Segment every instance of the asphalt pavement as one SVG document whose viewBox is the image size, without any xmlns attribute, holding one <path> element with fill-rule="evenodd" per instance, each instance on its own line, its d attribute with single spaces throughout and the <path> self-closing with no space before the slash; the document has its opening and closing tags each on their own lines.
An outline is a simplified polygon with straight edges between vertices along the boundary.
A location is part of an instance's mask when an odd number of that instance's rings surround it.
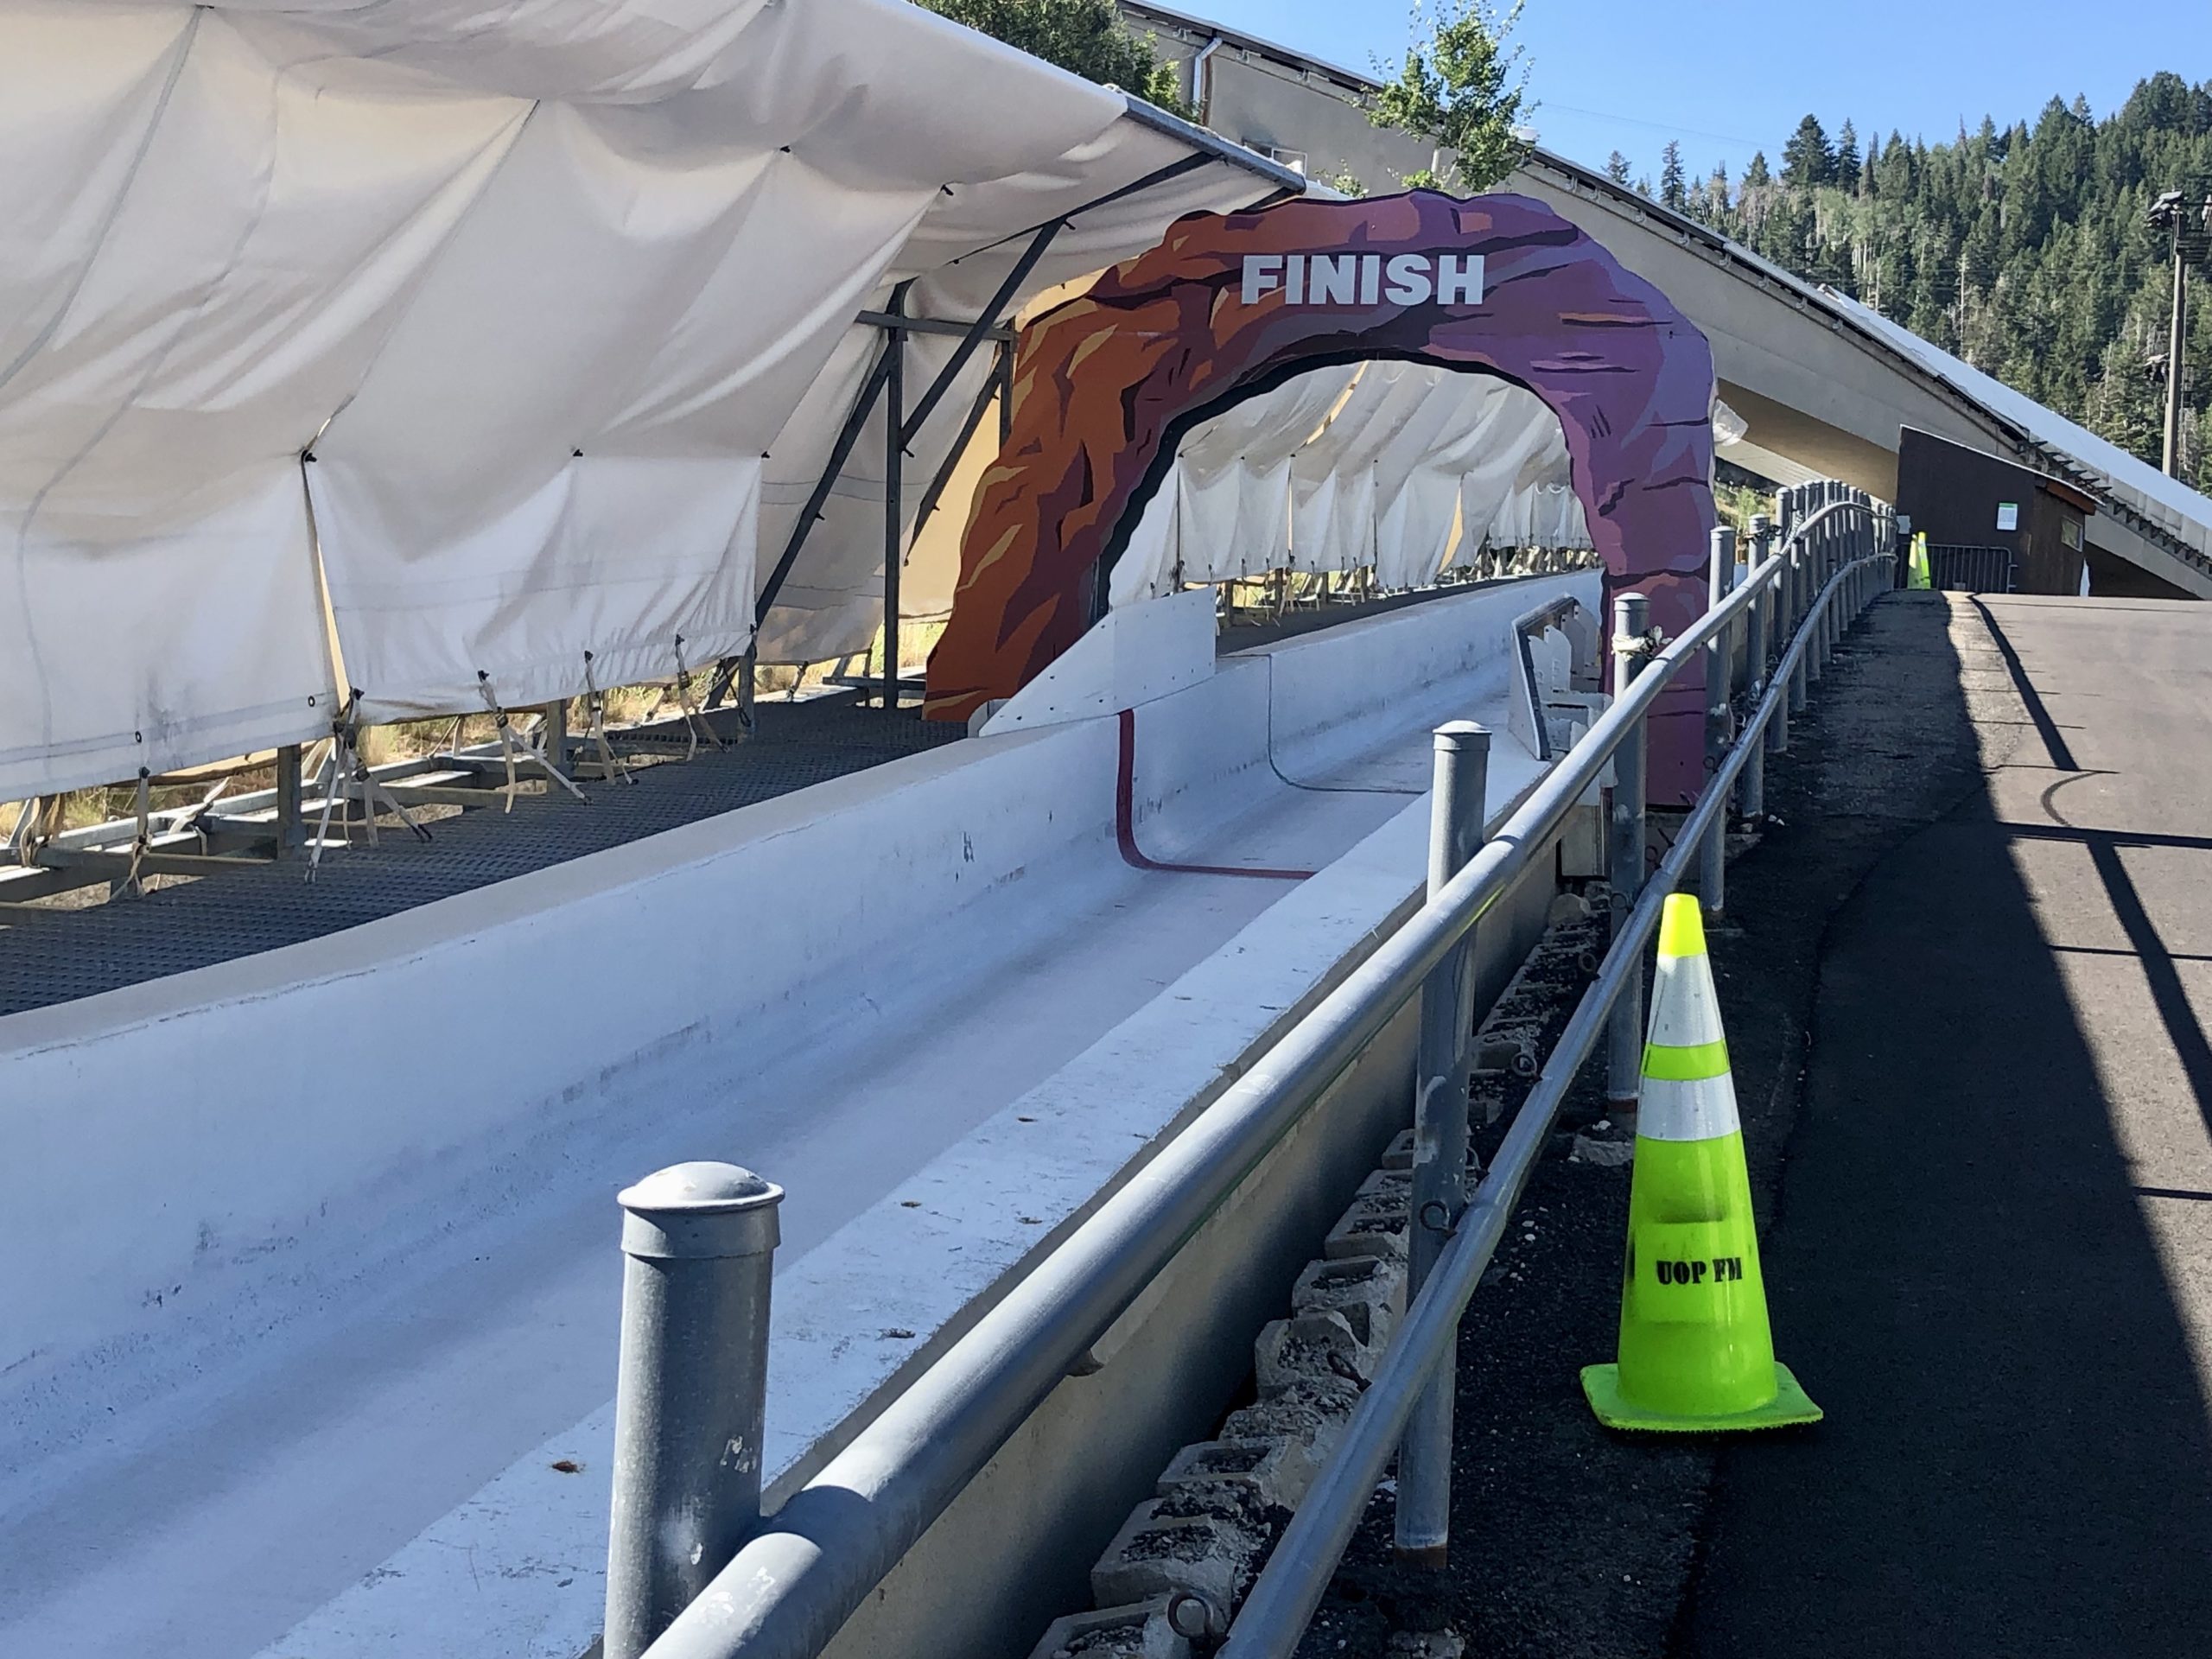
<svg viewBox="0 0 2212 1659">
<path fill-rule="evenodd" d="M 2212 606 L 2012 597 L 1950 601 L 1950 676 L 1912 675 L 1941 723 L 1972 733 L 1974 778 L 1946 812 L 1882 853 L 1831 917 L 1820 950 L 1807 1058 L 1764 1255 L 1780 1351 L 1829 1414 L 1819 1429 L 1725 1445 L 1670 1651 L 1688 1656 L 2166 1655 L 2212 1648 Z"/>
<path fill-rule="evenodd" d="M 1828 1414 L 1816 1428 L 1740 1439 L 1615 1435 L 1591 1417 L 1575 1370 L 1612 1352 L 1630 1172 L 1572 1159 L 1566 1133 L 1536 1169 L 1522 1217 L 1462 1323 L 1450 1568 L 1409 1573 L 1389 1559 L 1390 1493 L 1380 1492 L 1300 1653 L 1300 1659 L 1389 1659 L 1405 1632 L 1451 1629 L 1486 1659 L 1764 1659 L 2175 1655 L 2212 1650 L 2212 606 L 1891 594 L 1853 628 L 1770 772 L 1770 821 L 1732 862 L 1726 917 L 1707 926 L 1746 1135 L 1777 1351 Z M 1604 1114 L 1599 1066 L 1587 1066 L 1567 1114 L 1586 1129 Z M 1556 987 L 1554 1030 L 1580 985 Z"/>
</svg>

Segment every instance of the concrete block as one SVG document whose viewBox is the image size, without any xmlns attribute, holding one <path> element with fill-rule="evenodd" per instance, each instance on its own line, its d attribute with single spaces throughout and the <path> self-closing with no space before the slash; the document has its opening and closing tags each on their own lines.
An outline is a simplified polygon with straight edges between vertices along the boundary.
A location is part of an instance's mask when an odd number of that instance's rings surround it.
<svg viewBox="0 0 2212 1659">
<path fill-rule="evenodd" d="M 1333 1311 L 1298 1314 L 1265 1325 L 1255 1344 L 1257 1390 L 1262 1398 L 1276 1395 L 1302 1378 L 1332 1374 L 1362 1385 L 1372 1377 L 1373 1357 L 1342 1313 Z"/>
<path fill-rule="evenodd" d="M 1156 1491 L 1160 1498 L 1202 1497 L 1217 1491 L 1245 1496 L 1262 1511 L 1275 1508 L 1294 1509 L 1305 1487 L 1287 1492 L 1286 1469 L 1300 1462 L 1287 1440 L 1274 1437 L 1247 1440 L 1220 1440 L 1188 1446 L 1176 1455 L 1160 1478 Z M 1180 1511 L 1189 1506 L 1179 1502 L 1173 1506 Z"/>
<path fill-rule="evenodd" d="M 1224 1441 L 1281 1440 L 1287 1452 L 1277 1471 L 1287 1504 L 1294 1510 L 1340 1440 L 1362 1391 L 1357 1384 L 1332 1375 L 1300 1380 L 1278 1395 L 1232 1412 L 1223 1424 L 1220 1438 Z"/>
<path fill-rule="evenodd" d="M 1379 1167 L 1388 1173 L 1409 1173 L 1412 1168 L 1414 1130 L 1409 1128 L 1398 1134 L 1383 1154 Z M 1468 1159 L 1470 1169 L 1478 1167 L 1478 1157 L 1471 1147 Z"/>
<path fill-rule="evenodd" d="M 1409 1172 L 1412 1166 L 1414 1130 L 1409 1127 L 1399 1132 L 1384 1152 L 1380 1166 L 1382 1170 L 1391 1172 Z"/>
<path fill-rule="evenodd" d="M 1571 1155 L 1574 1160 L 1594 1166 L 1613 1167 L 1626 1166 L 1633 1163 L 1635 1147 L 1633 1140 L 1594 1139 L 1579 1133 L 1573 1137 Z"/>
<path fill-rule="evenodd" d="M 1411 1173 L 1383 1170 L 1371 1174 L 1358 1190 L 1351 1205 L 1327 1234 L 1323 1254 L 1332 1260 L 1370 1255 L 1402 1260 L 1407 1253 L 1406 1235 L 1411 1186 Z"/>
<path fill-rule="evenodd" d="M 1344 1315 L 1361 1344 L 1377 1351 L 1387 1344 L 1406 1306 L 1407 1272 L 1405 1263 L 1387 1256 L 1368 1256 L 1311 1262 L 1294 1286 L 1292 1302 L 1294 1313 L 1333 1311 Z"/>
<path fill-rule="evenodd" d="M 1355 1196 L 1357 1199 L 1380 1205 L 1394 1205 L 1402 1210 L 1409 1204 L 1411 1192 L 1411 1173 L 1379 1169 L 1370 1173 L 1357 1190 Z"/>
<path fill-rule="evenodd" d="M 1055 1621 L 1033 1651 L 1029 1659 L 1191 1659 L 1189 1641 L 1171 1629 L 1164 1596 L 1145 1602 L 1065 1617 Z"/>
<path fill-rule="evenodd" d="M 1553 926 L 1587 921 L 1595 912 L 1588 899 L 1580 893 L 1563 892 L 1554 897 L 1548 917 L 1548 925 Z"/>
<path fill-rule="evenodd" d="M 1533 1039 L 1516 1028 L 1503 1033 L 1486 1033 L 1478 1040 L 1475 1052 L 1475 1071 L 1508 1074 L 1525 1078 L 1534 1077 L 1539 1069 Z"/>
<path fill-rule="evenodd" d="M 1124 1605 L 1186 1592 L 1221 1608 L 1233 1607 L 1250 1583 L 1265 1541 L 1243 1526 L 1211 1516 L 1161 1518 L 1157 1513 L 1160 1499 L 1141 1503 L 1091 1570 L 1094 1598 L 1103 1605 Z"/>
</svg>

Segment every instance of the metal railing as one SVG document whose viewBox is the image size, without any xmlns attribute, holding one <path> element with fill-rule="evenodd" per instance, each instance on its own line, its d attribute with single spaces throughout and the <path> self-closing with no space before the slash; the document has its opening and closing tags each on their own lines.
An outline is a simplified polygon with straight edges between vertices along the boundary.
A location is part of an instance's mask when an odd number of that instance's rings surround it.
<svg viewBox="0 0 2212 1659">
<path fill-rule="evenodd" d="M 1872 504 L 1848 501 L 1822 507 L 1802 527 L 1817 532 L 1840 507 L 1861 507 L 1869 520 L 1847 559 L 1829 570 L 1770 676 L 1758 652 L 1748 653 L 1756 698 L 1676 842 L 1617 924 L 1611 947 L 1571 1018 L 1425 1283 L 1410 1290 L 1408 1311 L 1335 1452 L 1306 1494 L 1230 1629 L 1219 1659 L 1287 1659 L 1323 1596 L 1394 1451 L 1399 1451 L 1402 1503 L 1410 1457 L 1423 1459 L 1429 1484 L 1449 1484 L 1450 1444 L 1418 1446 L 1408 1427 L 1440 1378 L 1449 1380 L 1459 1325 L 1527 1185 L 1569 1087 L 1610 1024 L 1618 1033 L 1623 1007 L 1640 1006 L 1643 955 L 1668 896 L 1725 831 L 1729 799 L 1766 751 L 1766 730 L 1785 721 L 1794 681 L 1831 652 L 1844 627 L 1887 584 L 1886 511 Z M 1747 625 L 1770 590 L 1787 591 L 1787 577 L 1763 563 L 1757 550 L 1744 593 L 1752 595 Z M 1662 654 L 1638 683 L 1681 671 L 1700 631 L 1694 629 Z M 1726 628 L 1704 648 L 1725 645 Z M 1585 743 L 1599 742 L 1603 721 Z"/>
<path fill-rule="evenodd" d="M 1459 975 L 1473 929 L 1551 842 L 1611 765 L 1612 947 L 1473 1200 L 1431 1171 L 1415 1224 L 1440 1224 L 1400 1335 L 1353 1420 L 1343 1447 L 1317 1482 L 1231 1630 L 1236 1656 L 1289 1654 L 1419 1397 L 1431 1395 L 1464 1307 L 1522 1188 L 1567 1082 L 1610 1024 L 1611 1093 L 1634 1100 L 1643 1038 L 1640 952 L 1664 893 L 1726 825 L 1725 804 L 1740 783 L 1755 813 L 1756 763 L 1796 710 L 1847 620 L 1881 586 L 1890 512 L 1864 495 L 1827 484 L 1783 493 L 1781 537 L 1757 530 L 1745 581 L 1715 575 L 1718 602 L 1670 644 L 1651 636 L 1643 595 L 1616 601 L 1616 696 L 1586 735 L 1539 781 L 1497 833 L 1467 855 L 1468 837 L 1433 856 L 1430 899 L 906 1388 L 767 1521 L 751 1516 L 734 1554 L 727 1489 L 711 1500 L 673 1471 L 728 1461 L 727 1420 L 757 1421 L 752 1401 L 696 1422 L 683 1445 L 668 1441 L 666 1389 L 699 1385 L 702 1362 L 757 1380 L 766 1343 L 766 1296 L 732 1296 L 745 1321 L 708 1336 L 685 1326 L 690 1363 L 629 1353 L 652 1323 L 626 1313 L 608 1598 L 607 1659 L 810 1659 L 1115 1321 L 1414 997 L 1423 997 L 1417 1103 L 1465 1101 L 1471 1025 Z M 1669 857 L 1646 879 L 1645 721 L 1668 685 L 1694 661 L 1732 662 L 1738 634 L 1789 640 L 1771 673 L 1746 650 L 1745 719 L 1735 727 L 1731 675 L 1716 671 L 1718 712 L 1707 708 L 1712 782 Z M 1407 1450 L 1430 1522 L 1440 1528 L 1449 1491 L 1449 1415 L 1430 1409 Z M 1463 734 L 1440 749 L 1435 835 L 1465 837 L 1464 804 L 1481 796 L 1476 748 Z M 758 1503 L 757 1445 L 751 1469 L 733 1474 L 741 1502 Z M 1413 1546 L 1434 1559 L 1441 1539 Z"/>
<path fill-rule="evenodd" d="M 1929 547 L 1932 589 L 1974 594 L 2010 593 L 2015 590 L 2018 567 L 2013 551 L 2003 547 L 1938 544 Z"/>
</svg>

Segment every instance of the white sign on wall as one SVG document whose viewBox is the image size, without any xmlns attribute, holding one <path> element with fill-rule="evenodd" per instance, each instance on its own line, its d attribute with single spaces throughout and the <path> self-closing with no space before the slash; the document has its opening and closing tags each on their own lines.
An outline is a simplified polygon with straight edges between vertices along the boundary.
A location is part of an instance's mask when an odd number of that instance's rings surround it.
<svg viewBox="0 0 2212 1659">
<path fill-rule="evenodd" d="M 1998 505 L 1996 529 L 2000 531 L 2015 531 L 2018 529 L 2019 509 L 2018 503 L 2004 502 Z"/>
</svg>

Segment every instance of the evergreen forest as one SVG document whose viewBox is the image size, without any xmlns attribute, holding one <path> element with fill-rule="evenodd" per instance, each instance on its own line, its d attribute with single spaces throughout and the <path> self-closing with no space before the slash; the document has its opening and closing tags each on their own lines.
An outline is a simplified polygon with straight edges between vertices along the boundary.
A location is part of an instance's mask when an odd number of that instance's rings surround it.
<svg viewBox="0 0 2212 1659">
<path fill-rule="evenodd" d="M 2177 189 L 2186 198 L 2191 305 L 2185 355 L 2182 477 L 2212 490 L 2212 257 L 2200 215 L 2212 188 L 2212 80 L 2195 86 L 2170 73 L 2142 81 L 2123 106 L 2100 120 L 2083 100 L 2050 100 L 2035 119 L 2000 127 L 1990 119 L 1945 143 L 1861 132 L 1849 118 L 1833 130 L 1808 114 L 1781 149 L 1777 168 L 1760 152 L 1738 179 L 1721 166 L 1703 178 L 1687 178 L 1678 145 L 1666 147 L 1658 188 L 1637 187 L 1801 276 L 1840 289 L 2157 466 L 2160 458 L 2171 289 L 2172 232 L 2148 219 L 2155 199 Z M 1608 170 L 1626 183 L 1627 164 L 1616 154 Z"/>
</svg>

